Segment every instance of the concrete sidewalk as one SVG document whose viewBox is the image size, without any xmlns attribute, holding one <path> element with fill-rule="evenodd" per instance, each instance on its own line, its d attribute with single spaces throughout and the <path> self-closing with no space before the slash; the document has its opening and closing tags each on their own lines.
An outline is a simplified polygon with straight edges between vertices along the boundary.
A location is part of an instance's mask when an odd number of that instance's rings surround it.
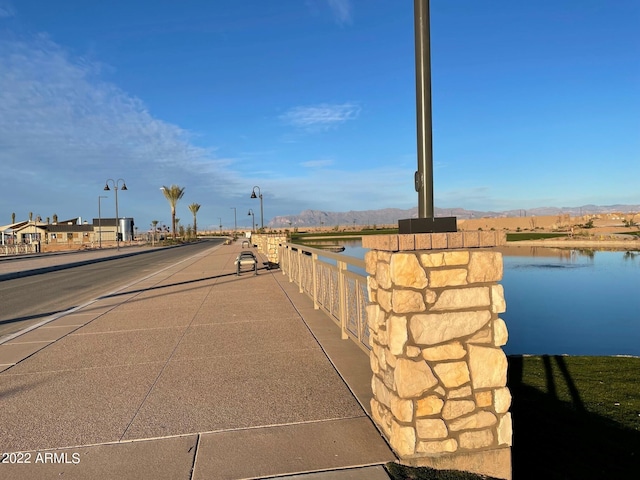
<svg viewBox="0 0 640 480">
<path fill-rule="evenodd" d="M 339 329 L 287 280 L 279 270 L 261 270 L 256 277 L 249 272 L 236 277 L 234 263 L 241 245 L 218 246 L 0 345 L 0 452 L 29 452 L 6 457 L 10 463 L 0 463 L 0 478 L 159 479 L 230 479 L 275 477 L 315 479 L 388 479 L 381 464 L 396 459 L 365 412 L 370 396 L 369 358 L 351 341 L 340 340 Z"/>
</svg>

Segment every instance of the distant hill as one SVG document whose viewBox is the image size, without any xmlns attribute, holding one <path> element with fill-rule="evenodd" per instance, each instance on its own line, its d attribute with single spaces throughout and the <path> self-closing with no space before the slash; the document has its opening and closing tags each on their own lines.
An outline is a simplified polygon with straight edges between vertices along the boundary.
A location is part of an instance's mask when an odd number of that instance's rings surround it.
<svg viewBox="0 0 640 480">
<path fill-rule="evenodd" d="M 337 226 L 365 226 L 397 224 L 399 219 L 414 218 L 418 216 L 417 207 L 410 209 L 399 209 L 391 208 L 376 210 L 337 212 L 330 212 L 315 210 L 306 210 L 297 215 L 281 216 L 274 217 L 268 223 L 268 227 L 273 228 Z M 586 205 L 575 207 L 540 207 L 526 210 L 522 209 L 496 212 L 492 211 L 477 211 L 460 208 L 453 208 L 447 209 L 435 208 L 435 217 L 455 216 L 459 219 L 509 217 L 540 216 L 567 214 L 574 216 L 579 216 L 588 214 L 621 213 L 640 212 L 640 205 L 617 205 L 608 206 Z"/>
</svg>

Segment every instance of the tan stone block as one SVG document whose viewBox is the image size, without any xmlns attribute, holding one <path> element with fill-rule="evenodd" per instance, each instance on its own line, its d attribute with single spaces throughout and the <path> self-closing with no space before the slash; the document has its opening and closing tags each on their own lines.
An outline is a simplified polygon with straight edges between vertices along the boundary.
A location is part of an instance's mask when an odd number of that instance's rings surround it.
<svg viewBox="0 0 640 480">
<path fill-rule="evenodd" d="M 439 414 L 442 410 L 444 402 L 441 398 L 435 395 L 429 395 L 429 396 L 416 400 L 416 416 L 421 417 Z"/>
<path fill-rule="evenodd" d="M 502 349 L 472 345 L 468 345 L 469 359 L 469 364 L 473 389 L 498 388 L 506 386 L 507 366 L 507 359 Z"/>
<path fill-rule="evenodd" d="M 459 447 L 465 449 L 478 449 L 487 447 L 493 444 L 494 440 L 494 435 L 491 429 L 486 430 L 462 432 L 459 436 Z"/>
<path fill-rule="evenodd" d="M 375 337 L 376 342 L 378 342 L 381 346 L 386 347 L 388 344 L 388 332 L 385 327 L 381 327 L 377 333 Z"/>
<path fill-rule="evenodd" d="M 457 310 L 478 307 L 487 307 L 491 304 L 489 287 L 471 287 L 469 288 L 453 288 L 442 291 L 436 302 L 431 308 L 431 310 Z"/>
<path fill-rule="evenodd" d="M 362 237 L 362 244 L 363 248 L 372 250 L 391 251 L 397 251 L 398 246 L 397 243 L 397 235 L 368 235 Z"/>
<path fill-rule="evenodd" d="M 394 289 L 392 295 L 392 310 L 396 313 L 418 313 L 426 311 L 426 306 L 424 302 L 423 294 L 421 292 L 413 290 L 402 290 Z"/>
<path fill-rule="evenodd" d="M 433 454 L 431 455 L 446 453 L 451 453 L 455 452 L 458 448 L 458 442 L 454 439 L 445 439 L 447 440 L 435 441 L 422 441 L 418 442 L 416 449 L 416 453 Z"/>
<path fill-rule="evenodd" d="M 387 350 L 385 353 L 385 359 L 387 363 L 391 368 L 395 368 L 396 366 L 397 361 L 397 357 Z"/>
<path fill-rule="evenodd" d="M 447 247 L 445 248 L 452 249 L 463 248 L 464 244 L 463 239 L 463 232 L 451 232 L 447 234 Z"/>
<path fill-rule="evenodd" d="M 381 379 L 375 374 L 372 378 L 372 383 L 371 385 L 374 398 L 380 403 L 384 405 L 388 408 L 390 408 L 391 394 L 389 390 Z"/>
<path fill-rule="evenodd" d="M 506 310 L 506 304 L 504 296 L 504 290 L 503 285 L 498 284 L 491 286 L 491 301 L 492 307 L 491 309 L 493 313 L 504 313 Z"/>
<path fill-rule="evenodd" d="M 395 369 L 389 369 L 382 372 L 382 380 L 385 386 L 391 391 L 396 391 L 396 386 L 394 381 L 395 375 L 394 377 Z M 391 359 L 395 359 L 395 357 L 387 351 L 386 358 L 390 367 L 394 367 L 393 366 Z"/>
<path fill-rule="evenodd" d="M 493 342 L 495 346 L 500 347 L 506 344 L 508 340 L 508 332 L 506 324 L 503 319 L 499 318 L 493 322 L 494 336 L 494 342 Z"/>
<path fill-rule="evenodd" d="M 424 299 L 427 304 L 432 304 L 436 302 L 437 298 L 437 294 L 434 290 L 426 289 L 424 291 Z"/>
<path fill-rule="evenodd" d="M 476 403 L 479 408 L 490 407 L 492 404 L 493 398 L 492 391 L 481 391 L 475 393 L 475 397 Z"/>
<path fill-rule="evenodd" d="M 446 400 L 442 412 L 442 416 L 445 420 L 449 420 L 463 416 L 474 411 L 476 406 L 473 400 Z"/>
<path fill-rule="evenodd" d="M 467 269 L 443 269 L 441 270 L 433 270 L 429 271 L 429 284 L 432 288 L 467 285 Z"/>
<path fill-rule="evenodd" d="M 460 342 L 455 341 L 447 344 L 426 348 L 422 350 L 422 355 L 425 360 L 430 361 L 455 360 L 462 358 L 466 355 L 466 351 Z"/>
<path fill-rule="evenodd" d="M 382 289 L 378 289 L 377 292 L 378 303 L 382 309 L 386 312 L 392 312 L 392 296 L 390 291 Z"/>
<path fill-rule="evenodd" d="M 472 395 L 472 390 L 470 384 L 456 389 L 450 389 L 447 395 L 447 399 L 457 399 L 471 397 Z"/>
<path fill-rule="evenodd" d="M 391 434 L 389 440 L 389 442 L 392 448 L 400 457 L 412 455 L 415 453 L 416 441 L 416 435 L 414 427 L 400 425 L 396 422 L 392 422 L 391 429 Z"/>
<path fill-rule="evenodd" d="M 398 237 L 399 247 L 399 251 L 411 251 L 415 250 L 415 236 L 412 234 L 399 234 Z"/>
<path fill-rule="evenodd" d="M 493 231 L 484 231 L 480 233 L 480 242 L 479 247 L 490 247 L 497 246 L 498 244 L 497 236 L 497 232 Z"/>
<path fill-rule="evenodd" d="M 441 419 L 416 419 L 416 432 L 418 438 L 427 440 L 442 439 L 447 438 L 448 434 L 448 430 L 445 422 Z"/>
<path fill-rule="evenodd" d="M 368 325 L 370 329 L 373 333 L 377 333 L 380 327 L 384 325 L 385 319 L 384 313 L 377 304 L 370 304 L 366 306 L 367 320 Z"/>
<path fill-rule="evenodd" d="M 391 315 L 388 321 L 388 343 L 389 351 L 394 355 L 401 355 L 408 338 L 407 321 L 406 317 Z"/>
<path fill-rule="evenodd" d="M 444 266 L 444 257 L 443 252 L 437 252 L 435 253 L 431 253 L 419 254 L 419 259 L 421 264 L 426 268 L 435 268 L 439 267 Z"/>
<path fill-rule="evenodd" d="M 419 357 L 421 353 L 421 349 L 419 347 L 411 346 L 406 346 L 405 352 L 406 356 L 410 358 L 414 358 Z"/>
<path fill-rule="evenodd" d="M 375 376 L 376 375 L 380 372 L 380 365 L 378 360 L 376 356 L 373 352 L 370 352 L 369 358 L 370 362 L 370 367 Z"/>
<path fill-rule="evenodd" d="M 457 431 L 475 429 L 491 427 L 497 423 L 497 418 L 493 413 L 486 411 L 480 411 L 470 415 L 450 421 L 449 424 L 449 429 L 452 431 Z"/>
<path fill-rule="evenodd" d="M 461 251 L 447 251 L 442 253 L 443 264 L 447 266 L 456 266 L 467 265 L 469 261 L 470 255 L 468 251 L 463 250 Z"/>
<path fill-rule="evenodd" d="M 512 397 L 508 388 L 504 387 L 493 391 L 493 400 L 495 411 L 499 414 L 505 413 L 509 410 L 511 403 Z"/>
<path fill-rule="evenodd" d="M 394 376 L 396 390 L 401 398 L 414 398 L 420 396 L 435 386 L 438 382 L 428 364 L 424 361 L 416 361 L 400 358 L 397 361 Z"/>
<path fill-rule="evenodd" d="M 474 232 L 468 231 L 464 232 L 463 239 L 463 244 L 465 248 L 476 248 L 480 246 L 480 232 Z"/>
<path fill-rule="evenodd" d="M 497 430 L 498 442 L 499 445 L 512 445 L 512 420 L 511 413 L 508 413 L 501 417 Z"/>
<path fill-rule="evenodd" d="M 433 371 L 446 388 L 456 388 L 469 382 L 470 380 L 468 367 L 466 362 L 461 361 L 457 362 L 438 363 L 433 367 Z"/>
<path fill-rule="evenodd" d="M 503 273 L 503 266 L 502 255 L 500 252 L 486 251 L 471 252 L 471 254 L 468 269 L 468 283 L 475 283 L 496 282 L 502 279 Z"/>
<path fill-rule="evenodd" d="M 426 234 L 415 234 L 414 238 L 415 244 L 415 250 L 427 250 L 431 249 L 431 234 Z"/>
<path fill-rule="evenodd" d="M 389 264 L 391 260 L 393 253 L 386 251 L 379 251 L 377 252 L 378 262 L 381 262 Z"/>
<path fill-rule="evenodd" d="M 447 249 L 448 247 L 447 237 L 447 233 L 432 233 L 431 236 L 432 249 Z"/>
<path fill-rule="evenodd" d="M 475 312 L 448 312 L 432 314 L 416 314 L 411 317 L 409 323 L 411 334 L 416 344 L 421 345 L 434 345 L 458 338 L 464 337 L 472 334 L 487 324 L 491 317 L 489 311 L 479 311 Z"/>
<path fill-rule="evenodd" d="M 369 301 L 373 303 L 377 303 L 377 292 L 378 286 L 377 282 L 374 277 L 370 276 L 367 276 L 367 290 Z"/>
<path fill-rule="evenodd" d="M 487 327 L 480 330 L 470 338 L 466 342 L 472 344 L 488 345 L 492 345 L 493 343 L 492 331 L 490 327 Z"/>
<path fill-rule="evenodd" d="M 378 262 L 376 269 L 376 281 L 379 288 L 390 290 L 392 286 L 390 267 L 387 262 Z"/>
<path fill-rule="evenodd" d="M 390 407 L 392 413 L 397 420 L 407 423 L 412 422 L 413 418 L 413 400 L 402 399 L 394 395 L 391 395 Z"/>
<path fill-rule="evenodd" d="M 416 255 L 412 253 L 399 253 L 392 256 L 390 264 L 391 279 L 394 285 L 404 287 L 408 287 L 418 289 L 424 289 L 428 284 L 427 276 Z"/>
</svg>

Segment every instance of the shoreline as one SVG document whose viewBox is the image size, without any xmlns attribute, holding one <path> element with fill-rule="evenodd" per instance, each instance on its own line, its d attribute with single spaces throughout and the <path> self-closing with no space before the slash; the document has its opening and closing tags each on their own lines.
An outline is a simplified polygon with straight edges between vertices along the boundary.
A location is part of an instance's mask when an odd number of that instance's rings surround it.
<svg viewBox="0 0 640 480">
<path fill-rule="evenodd" d="M 541 247 L 576 249 L 606 249 L 627 250 L 640 251 L 640 240 L 579 240 L 575 239 L 569 240 L 547 239 L 542 239 L 538 240 L 519 240 L 506 242 L 506 246 Z"/>
</svg>

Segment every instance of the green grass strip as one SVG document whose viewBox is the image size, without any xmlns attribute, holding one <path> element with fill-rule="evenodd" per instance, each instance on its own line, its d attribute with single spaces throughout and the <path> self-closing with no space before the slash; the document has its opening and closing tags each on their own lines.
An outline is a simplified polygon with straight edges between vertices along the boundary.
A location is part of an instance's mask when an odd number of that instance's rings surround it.
<svg viewBox="0 0 640 480">
<path fill-rule="evenodd" d="M 513 398 L 511 411 L 514 431 L 512 453 L 514 479 L 632 479 L 638 478 L 640 470 L 640 358 L 619 357 L 543 356 L 526 357 L 514 356 L 509 358 L 508 382 Z M 439 471 L 428 468 L 412 468 L 388 463 L 387 470 L 394 480 L 466 480 L 487 478 L 463 472 Z"/>
</svg>

